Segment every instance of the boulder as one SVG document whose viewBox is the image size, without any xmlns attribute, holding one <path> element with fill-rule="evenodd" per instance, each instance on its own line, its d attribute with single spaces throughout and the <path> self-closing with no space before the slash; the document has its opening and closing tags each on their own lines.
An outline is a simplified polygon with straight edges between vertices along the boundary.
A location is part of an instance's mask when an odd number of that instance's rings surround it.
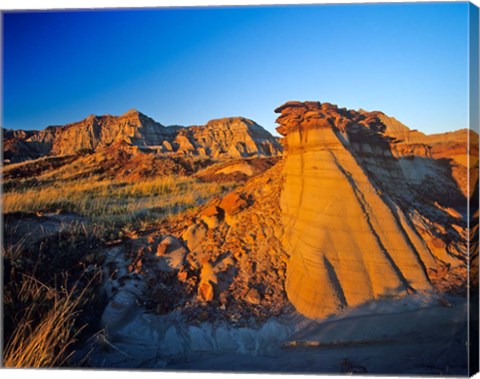
<svg viewBox="0 0 480 379">
<path fill-rule="evenodd" d="M 206 238 L 207 228 L 203 222 L 199 222 L 189 226 L 182 235 L 182 238 L 185 242 L 189 250 L 192 252 L 196 251 L 196 249 L 200 247 L 201 242 Z"/>
<path fill-rule="evenodd" d="M 261 300 L 261 296 L 257 289 L 253 288 L 250 288 L 245 297 L 245 300 L 250 303 L 255 305 L 259 304 Z"/>
<path fill-rule="evenodd" d="M 161 241 L 157 248 L 156 255 L 159 259 L 159 266 L 161 270 L 168 271 L 176 270 L 180 269 L 184 262 L 187 251 L 178 239 L 170 235 L 166 235 Z"/>
<path fill-rule="evenodd" d="M 209 229 L 213 229 L 219 226 L 221 221 L 223 220 L 224 214 L 223 210 L 217 206 L 215 205 L 210 205 L 202 211 L 200 212 L 199 216 L 202 221 L 207 225 Z"/>
<path fill-rule="evenodd" d="M 213 287 L 211 283 L 207 281 L 202 281 L 199 285 L 198 290 L 198 294 L 197 299 L 202 302 L 209 302 L 213 300 L 214 296 L 214 291 Z"/>
</svg>

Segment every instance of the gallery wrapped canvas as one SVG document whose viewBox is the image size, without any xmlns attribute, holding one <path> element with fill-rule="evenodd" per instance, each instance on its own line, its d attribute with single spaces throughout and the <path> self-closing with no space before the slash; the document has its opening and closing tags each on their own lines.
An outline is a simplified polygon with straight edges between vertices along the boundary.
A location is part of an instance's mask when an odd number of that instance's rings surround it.
<svg viewBox="0 0 480 379">
<path fill-rule="evenodd" d="M 339 374 L 471 376 L 478 371 L 478 304 L 479 8 L 468 2 L 434 3 L 275 5 L 223 7 L 167 7 L 128 9 L 3 11 L 2 240 L 3 367 L 11 368 L 129 369 L 133 370 Z"/>
</svg>

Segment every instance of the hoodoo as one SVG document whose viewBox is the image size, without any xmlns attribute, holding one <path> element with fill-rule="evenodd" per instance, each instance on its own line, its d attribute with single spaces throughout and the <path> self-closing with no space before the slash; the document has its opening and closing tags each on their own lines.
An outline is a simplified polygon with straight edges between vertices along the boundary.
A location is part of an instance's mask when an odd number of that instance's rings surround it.
<svg viewBox="0 0 480 379">
<path fill-rule="evenodd" d="M 386 159 L 394 160 L 387 143 L 383 143 L 379 132 L 384 130 L 384 126 L 375 114 L 364 114 L 340 109 L 330 104 L 289 102 L 275 110 L 282 115 L 276 120 L 280 125 L 277 130 L 286 137 L 287 152 L 284 169 L 284 184 L 281 196 L 281 206 L 284 228 L 283 245 L 290 257 L 287 264 L 286 291 L 289 299 L 299 312 L 311 318 L 321 318 L 337 312 L 344 307 L 358 305 L 384 296 L 397 295 L 416 290 L 427 290 L 431 288 L 428 271 L 436 266 L 437 259 L 408 222 L 402 222 L 406 216 L 369 178 L 360 163 L 349 141 L 354 139 L 368 146 L 368 151 L 375 151 Z"/>
</svg>

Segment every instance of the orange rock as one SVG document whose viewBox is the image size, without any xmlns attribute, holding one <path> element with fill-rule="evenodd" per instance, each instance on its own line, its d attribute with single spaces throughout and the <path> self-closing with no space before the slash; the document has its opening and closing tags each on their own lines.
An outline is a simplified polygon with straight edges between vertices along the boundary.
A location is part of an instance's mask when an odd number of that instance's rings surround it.
<svg viewBox="0 0 480 379">
<path fill-rule="evenodd" d="M 177 277 L 180 282 L 185 282 L 187 279 L 188 273 L 185 271 L 180 271 L 179 273 L 178 271 Z"/>
<path fill-rule="evenodd" d="M 261 300 L 261 297 L 259 293 L 255 288 L 251 288 L 247 293 L 245 298 L 249 303 L 254 304 L 259 304 Z"/>
<path fill-rule="evenodd" d="M 446 245 L 444 241 L 440 238 L 432 238 L 432 242 L 433 246 L 434 246 L 438 248 L 442 248 L 446 247 Z"/>
<path fill-rule="evenodd" d="M 248 206 L 248 203 L 238 194 L 234 192 L 227 195 L 221 200 L 220 204 L 220 208 L 221 208 L 229 215 L 234 215 L 238 213 L 244 209 Z"/>
<path fill-rule="evenodd" d="M 213 216 L 217 216 L 219 215 L 221 210 L 215 205 L 211 205 L 207 207 L 198 214 L 201 216 L 206 216 L 208 217 Z"/>
<path fill-rule="evenodd" d="M 197 297 L 199 301 L 205 302 L 209 302 L 213 300 L 214 296 L 214 292 L 213 287 L 209 282 L 204 281 L 202 282 L 201 282 L 198 288 L 198 295 Z"/>
<path fill-rule="evenodd" d="M 165 253 L 167 249 L 167 244 L 160 243 L 157 248 L 156 256 L 163 256 Z"/>
<path fill-rule="evenodd" d="M 223 210 L 215 205 L 212 204 L 199 213 L 201 220 L 205 222 L 209 229 L 213 229 L 219 226 L 220 222 L 223 218 Z"/>
<path fill-rule="evenodd" d="M 201 251 L 200 247 L 201 243 L 206 237 L 207 229 L 203 222 L 198 222 L 200 223 L 190 225 L 184 232 L 182 235 L 182 239 L 186 242 L 188 248 L 191 252 L 195 252 L 197 248 Z"/>
<path fill-rule="evenodd" d="M 138 260 L 135 265 L 135 272 L 138 273 L 141 271 L 143 264 L 142 260 Z"/>
</svg>

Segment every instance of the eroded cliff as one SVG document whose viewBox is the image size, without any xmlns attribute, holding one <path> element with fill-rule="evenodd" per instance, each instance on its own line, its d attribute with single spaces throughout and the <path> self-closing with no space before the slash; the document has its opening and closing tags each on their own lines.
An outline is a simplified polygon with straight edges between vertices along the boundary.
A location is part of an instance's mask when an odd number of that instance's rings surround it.
<svg viewBox="0 0 480 379">
<path fill-rule="evenodd" d="M 131 110 L 120 116 L 109 115 L 99 116 L 92 115 L 81 121 L 61 126 L 54 126 L 38 131 L 18 131 L 4 130 L 4 158 L 6 163 L 20 162 L 46 156 L 58 156 L 75 154 L 79 152 L 90 152 L 98 149 L 121 144 L 137 147 L 142 151 L 151 152 L 165 156 L 197 156 L 207 158 L 232 158 L 257 156 L 264 157 L 279 156 L 282 151 L 281 143 L 267 131 L 253 121 L 242 117 L 225 118 L 209 121 L 206 125 L 189 127 L 171 126 L 166 127 L 138 111 Z"/>
</svg>

